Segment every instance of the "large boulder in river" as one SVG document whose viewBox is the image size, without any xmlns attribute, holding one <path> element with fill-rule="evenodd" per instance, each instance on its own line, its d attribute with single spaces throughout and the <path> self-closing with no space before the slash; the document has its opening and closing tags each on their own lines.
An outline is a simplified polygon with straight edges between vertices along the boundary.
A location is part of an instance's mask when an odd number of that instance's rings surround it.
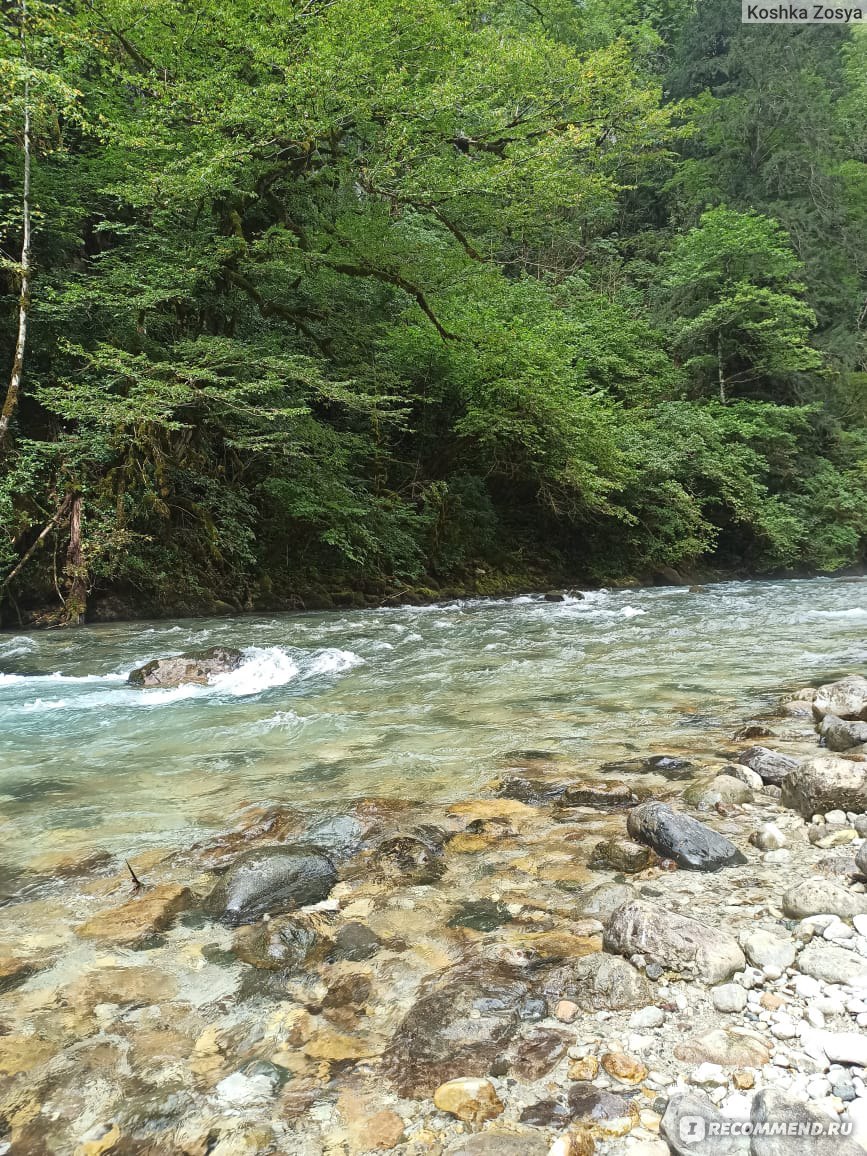
<svg viewBox="0 0 867 1156">
<path fill-rule="evenodd" d="M 820 686 L 812 702 L 812 709 L 815 720 L 821 720 L 829 713 L 845 720 L 867 720 L 867 679 L 859 675 L 850 675 L 838 681 Z"/>
<path fill-rule="evenodd" d="M 763 746 L 758 745 L 749 748 L 741 753 L 738 757 L 738 762 L 757 773 L 764 783 L 779 786 L 786 775 L 798 767 L 799 760 Z"/>
<path fill-rule="evenodd" d="M 805 818 L 835 810 L 858 812 L 867 811 L 867 763 L 828 756 L 804 761 L 782 781 L 781 804 L 798 812 Z"/>
<path fill-rule="evenodd" d="M 867 722 L 843 720 L 832 714 L 827 714 L 823 719 L 819 728 L 821 739 L 827 749 L 837 752 L 846 751 L 867 743 Z"/>
<path fill-rule="evenodd" d="M 128 677 L 129 684 L 141 688 L 171 688 L 186 684 L 208 685 L 213 676 L 235 670 L 242 664 L 244 657 L 242 650 L 216 646 L 205 650 L 187 653 L 167 658 L 155 659 L 132 671 Z"/>
<path fill-rule="evenodd" d="M 693 919 L 670 912 L 649 902 L 633 900 L 618 908 L 610 918 L 605 928 L 603 941 L 605 950 L 629 957 L 638 953 L 668 969 L 694 975 L 707 984 L 721 983 L 746 966 L 745 956 L 734 936 Z"/>
<path fill-rule="evenodd" d="M 691 817 L 675 811 L 667 804 L 660 802 L 647 802 L 631 810 L 627 819 L 627 828 L 631 838 L 649 845 L 661 856 L 672 859 L 682 867 L 694 870 L 715 871 L 723 867 L 743 864 L 747 859 L 730 840 Z"/>
<path fill-rule="evenodd" d="M 266 914 L 284 914 L 325 899 L 337 881 L 337 873 L 330 859 L 313 849 L 281 847 L 254 849 L 239 856 L 205 899 L 205 909 L 213 917 L 231 926 L 253 923 Z"/>
</svg>

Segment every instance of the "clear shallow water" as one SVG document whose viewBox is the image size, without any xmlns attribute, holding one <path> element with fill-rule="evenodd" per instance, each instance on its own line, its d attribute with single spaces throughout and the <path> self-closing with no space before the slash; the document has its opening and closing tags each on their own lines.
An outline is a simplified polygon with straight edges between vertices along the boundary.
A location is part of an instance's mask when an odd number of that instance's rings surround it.
<svg viewBox="0 0 867 1156">
<path fill-rule="evenodd" d="M 0 867 L 20 868 L 47 850 L 134 852 L 149 846 L 185 846 L 207 828 L 224 828 L 248 804 L 277 802 L 335 809 L 341 799 L 372 795 L 443 799 L 466 795 L 508 765 L 507 752 L 529 748 L 556 751 L 589 772 L 606 760 L 643 753 L 706 751 L 730 730 L 777 699 L 782 689 L 823 681 L 867 664 L 867 580 L 820 580 L 719 584 L 700 594 L 673 588 L 589 593 L 585 599 L 552 604 L 533 598 L 396 609 L 109 625 L 72 631 L 0 636 Z M 141 692 L 124 684 L 129 670 L 152 658 L 217 644 L 240 646 L 248 653 L 243 667 L 208 686 Z"/>
</svg>

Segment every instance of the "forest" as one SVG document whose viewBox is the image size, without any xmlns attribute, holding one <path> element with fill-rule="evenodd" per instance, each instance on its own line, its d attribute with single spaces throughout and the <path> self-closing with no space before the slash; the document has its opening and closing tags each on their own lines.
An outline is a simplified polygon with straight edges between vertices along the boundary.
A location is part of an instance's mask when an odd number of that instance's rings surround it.
<svg viewBox="0 0 867 1156">
<path fill-rule="evenodd" d="M 867 551 L 867 27 L 744 25 L 734 0 L 323 0 L 19 0 L 0 15 L 0 612 L 3 622 L 77 623 L 89 616 L 360 603 L 578 583 L 650 582 L 704 572 L 752 576 L 835 572 L 863 565 Z"/>
</svg>

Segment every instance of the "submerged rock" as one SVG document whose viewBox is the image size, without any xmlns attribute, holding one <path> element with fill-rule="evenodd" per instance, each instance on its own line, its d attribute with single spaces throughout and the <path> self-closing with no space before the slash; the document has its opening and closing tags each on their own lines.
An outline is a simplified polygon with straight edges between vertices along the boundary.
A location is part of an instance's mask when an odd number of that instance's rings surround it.
<svg viewBox="0 0 867 1156">
<path fill-rule="evenodd" d="M 566 787 L 561 799 L 561 804 L 566 807 L 584 807 L 600 809 L 614 809 L 632 806 L 636 801 L 636 796 L 626 784 L 614 781 L 586 781 L 572 784 Z"/>
<path fill-rule="evenodd" d="M 617 909 L 606 924 L 603 941 L 605 949 L 628 957 L 638 953 L 668 969 L 685 972 L 694 972 L 699 980 L 712 985 L 723 981 L 746 966 L 745 956 L 734 936 L 691 918 L 675 914 L 648 902 L 632 900 Z"/>
<path fill-rule="evenodd" d="M 333 958 L 355 962 L 359 962 L 370 958 L 378 952 L 381 946 L 381 940 L 372 930 L 362 923 L 354 922 L 349 922 L 340 927 L 335 936 L 334 943 Z"/>
<path fill-rule="evenodd" d="M 440 1110 L 448 1113 L 467 1123 L 478 1124 L 496 1117 L 503 1113 L 504 1106 L 490 1081 L 483 1078 L 457 1078 L 441 1084 L 434 1093 L 434 1105 Z"/>
<path fill-rule="evenodd" d="M 775 751 L 763 746 L 753 746 L 742 752 L 738 757 L 738 762 L 757 773 L 764 783 L 779 786 L 787 775 L 799 766 L 799 760 Z"/>
<path fill-rule="evenodd" d="M 783 780 L 781 801 L 783 805 L 797 811 L 805 818 L 835 810 L 858 812 L 867 811 L 867 762 L 859 762 L 830 756 L 804 761 Z"/>
<path fill-rule="evenodd" d="M 128 677 L 129 684 L 141 688 L 169 688 L 187 684 L 207 685 L 214 675 L 234 671 L 242 664 L 244 657 L 242 650 L 216 646 L 205 650 L 187 653 L 167 658 L 155 659 L 132 671 Z"/>
<path fill-rule="evenodd" d="M 812 701 L 813 717 L 819 720 L 830 714 L 844 720 L 867 720 L 867 679 L 861 676 L 852 674 L 836 682 L 819 687 Z"/>
<path fill-rule="evenodd" d="M 254 849 L 238 857 L 223 878 L 219 880 L 206 899 L 204 906 L 208 914 L 231 926 L 254 922 L 266 914 L 282 914 L 325 899 L 338 879 L 332 862 L 321 853 L 301 848 L 277 848 Z"/>
<path fill-rule="evenodd" d="M 650 848 L 642 844 L 625 839 L 601 840 L 595 847 L 589 863 L 590 867 L 595 869 L 608 868 L 627 874 L 639 872 L 648 867 L 654 859 L 654 855 Z"/>
<path fill-rule="evenodd" d="M 235 936 L 234 953 L 241 961 L 259 969 L 270 970 L 290 970 L 302 966 L 312 952 L 317 939 L 315 930 L 310 926 L 290 917 L 281 917 L 241 928 Z"/>
<path fill-rule="evenodd" d="M 101 912 L 76 929 L 76 933 L 83 938 L 94 939 L 101 943 L 132 948 L 139 946 L 169 927 L 179 913 L 187 909 L 192 901 L 192 894 L 187 888 L 174 884 L 164 884 L 141 892 L 120 907 Z"/>
<path fill-rule="evenodd" d="M 629 814 L 626 827 L 631 837 L 648 844 L 661 856 L 674 859 L 681 867 L 694 870 L 714 871 L 726 866 L 740 865 L 746 862 L 746 858 L 730 840 L 691 817 L 675 811 L 667 803 L 649 802 L 634 808 Z"/>
<path fill-rule="evenodd" d="M 531 986 L 524 969 L 483 959 L 476 959 L 433 975 L 422 984 L 418 1000 L 404 1018 L 385 1054 L 383 1070 L 402 1095 L 417 1098 L 428 1096 L 441 1084 L 452 1079 L 487 1076 L 495 1060 L 513 1038 L 522 1018 L 523 1005 L 530 998 Z"/>
<path fill-rule="evenodd" d="M 653 994 L 649 981 L 631 964 L 622 958 L 605 953 L 598 952 L 567 963 L 551 972 L 544 981 L 544 988 L 552 1013 L 561 1000 L 571 1001 L 584 1011 L 619 1010 L 643 1007 L 652 1002 Z"/>
<path fill-rule="evenodd" d="M 689 1063 L 699 1065 L 705 1063 L 715 1064 L 727 1068 L 751 1068 L 763 1066 L 770 1062 L 770 1053 L 767 1047 L 756 1038 L 719 1028 L 675 1046 L 674 1053 L 677 1058 Z"/>
<path fill-rule="evenodd" d="M 565 784 L 538 779 L 526 778 L 522 776 L 514 776 L 499 781 L 495 787 L 498 797 L 515 800 L 536 806 L 542 805 L 558 798 L 565 791 Z"/>
<path fill-rule="evenodd" d="M 690 779 L 699 768 L 696 764 L 686 759 L 675 756 L 662 755 L 607 763 L 600 767 L 601 772 L 618 774 L 627 773 L 647 773 L 656 774 L 672 780 Z"/>
<path fill-rule="evenodd" d="M 448 921 L 448 927 L 463 927 L 482 932 L 488 932 L 511 921 L 512 917 L 505 904 L 486 899 L 465 902 L 462 904 Z"/>
<path fill-rule="evenodd" d="M 383 874 L 420 885 L 434 883 L 444 874 L 445 868 L 441 848 L 430 841 L 404 835 L 388 839 L 379 844 L 374 853 L 374 861 L 379 871 Z"/>
<path fill-rule="evenodd" d="M 717 776 L 709 782 L 692 784 L 684 793 L 684 802 L 700 810 L 711 810 L 719 804 L 739 804 L 753 801 L 753 792 L 749 785 L 732 775 L 722 774 Z"/>
</svg>

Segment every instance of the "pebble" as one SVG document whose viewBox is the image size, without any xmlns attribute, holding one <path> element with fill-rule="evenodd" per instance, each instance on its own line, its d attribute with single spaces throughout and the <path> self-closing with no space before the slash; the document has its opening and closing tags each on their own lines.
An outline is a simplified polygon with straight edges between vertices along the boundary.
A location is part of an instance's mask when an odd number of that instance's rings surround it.
<svg viewBox="0 0 867 1156">
<path fill-rule="evenodd" d="M 711 995 L 714 1008 L 718 1011 L 726 1013 L 737 1013 L 743 1010 L 746 1005 L 747 999 L 746 990 L 739 984 L 730 983 L 717 986 L 711 990 Z"/>
</svg>

